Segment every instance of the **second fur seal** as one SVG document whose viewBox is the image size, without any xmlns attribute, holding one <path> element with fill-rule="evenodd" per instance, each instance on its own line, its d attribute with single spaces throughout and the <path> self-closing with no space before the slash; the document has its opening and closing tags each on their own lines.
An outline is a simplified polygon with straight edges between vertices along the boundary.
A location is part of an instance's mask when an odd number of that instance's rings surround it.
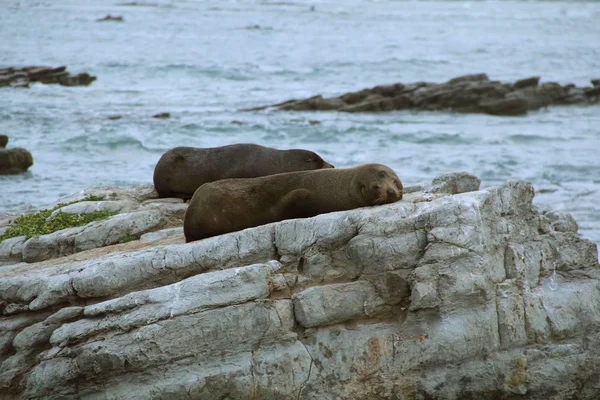
<svg viewBox="0 0 600 400">
<path fill-rule="evenodd" d="M 176 147 L 166 152 L 159 160 L 154 171 L 154 185 L 160 197 L 180 197 L 186 199 L 191 198 L 198 187 L 205 183 L 223 179 L 236 178 L 251 178 L 288 172 L 320 169 L 333 167 L 314 152 L 300 149 L 280 150 L 253 144 L 235 144 L 220 147 L 208 148 Z"/>
<path fill-rule="evenodd" d="M 328 169 L 285 173 L 250 179 L 230 179 L 204 184 L 195 193 L 191 200 L 184 219 L 184 231 L 186 242 L 189 242 L 287 219 L 311 217 L 320 214 L 395 202 L 402 198 L 403 185 L 393 169 L 381 164 L 365 164 L 356 167 L 343 169 Z"/>
</svg>

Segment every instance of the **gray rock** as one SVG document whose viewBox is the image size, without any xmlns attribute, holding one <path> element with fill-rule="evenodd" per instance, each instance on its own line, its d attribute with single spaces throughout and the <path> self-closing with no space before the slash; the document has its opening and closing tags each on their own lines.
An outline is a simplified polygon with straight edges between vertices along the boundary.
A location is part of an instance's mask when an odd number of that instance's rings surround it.
<svg viewBox="0 0 600 400">
<path fill-rule="evenodd" d="M 155 230 L 159 230 L 164 227 L 176 223 L 168 219 L 174 217 L 159 210 L 150 210 L 122 214 L 118 214 L 105 220 L 93 222 L 81 227 L 69 228 L 45 235 L 32 237 L 23 245 L 23 261 L 30 263 L 68 255 L 87 250 L 138 239 L 143 234 Z M 179 211 L 175 217 L 180 221 L 182 216 Z"/>
<path fill-rule="evenodd" d="M 99 398 L 122 399 L 150 398 L 307 399 L 478 399 L 499 398 L 558 399 L 595 399 L 600 390 L 600 269 L 596 245 L 577 236 L 577 226 L 569 215 L 551 211 L 540 212 L 531 205 L 534 193 L 530 182 L 509 181 L 500 186 L 478 191 L 479 179 L 460 172 L 436 178 L 433 182 L 414 185 L 414 190 L 397 203 L 274 223 L 191 243 L 124 250 L 78 261 L 12 265 L 0 269 L 0 387 L 6 398 Z M 88 226 L 72 234 L 73 238 L 86 230 L 90 242 L 103 237 Z M 131 214 L 151 213 L 155 202 L 150 201 Z M 394 88 L 378 88 L 380 94 L 389 96 Z M 466 78 L 452 85 L 471 85 Z"/>
<path fill-rule="evenodd" d="M 137 203 L 131 200 L 121 200 L 119 201 L 84 201 L 72 204 L 56 209 L 49 218 L 53 218 L 60 212 L 70 214 L 88 214 L 97 211 L 105 211 L 113 213 L 127 212 L 137 207 Z"/>
<path fill-rule="evenodd" d="M 183 227 L 177 227 L 175 228 L 170 228 L 144 234 L 140 236 L 140 241 L 153 241 L 158 240 L 169 237 L 178 236 L 183 236 Z"/>
</svg>

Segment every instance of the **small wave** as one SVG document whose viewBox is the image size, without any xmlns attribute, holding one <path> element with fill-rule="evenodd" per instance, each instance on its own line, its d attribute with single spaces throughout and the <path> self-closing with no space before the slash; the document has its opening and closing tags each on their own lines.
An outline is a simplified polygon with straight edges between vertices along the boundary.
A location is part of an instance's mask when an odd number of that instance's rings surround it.
<svg viewBox="0 0 600 400">
<path fill-rule="evenodd" d="M 464 138 L 457 134 L 433 134 L 426 133 L 419 135 L 420 134 L 415 135 L 415 139 L 410 142 L 420 144 L 453 144 L 457 145 L 466 144 L 471 144 L 472 141 Z M 405 141 L 410 141 L 409 139 Z"/>
<path fill-rule="evenodd" d="M 125 149 L 132 150 L 141 150 L 151 152 L 155 151 L 154 150 L 144 145 L 142 141 L 130 136 L 119 136 L 108 139 L 104 137 L 98 137 L 101 133 L 97 135 L 82 135 L 70 138 L 63 142 L 63 147 L 71 151 L 92 151 L 96 152 L 103 148 L 113 150 L 121 150 Z"/>
</svg>

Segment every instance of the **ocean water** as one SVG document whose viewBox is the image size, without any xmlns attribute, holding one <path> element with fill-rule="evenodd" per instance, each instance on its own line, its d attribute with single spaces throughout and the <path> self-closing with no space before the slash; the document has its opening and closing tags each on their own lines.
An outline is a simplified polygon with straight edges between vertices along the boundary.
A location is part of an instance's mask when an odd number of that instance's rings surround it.
<svg viewBox="0 0 600 400">
<path fill-rule="evenodd" d="M 165 150 L 182 145 L 208 147 L 247 141 L 280 148 L 308 148 L 339 168 L 369 162 L 380 162 L 394 168 L 405 183 L 427 180 L 447 172 L 466 171 L 479 176 L 484 188 L 513 178 L 531 180 L 537 192 L 535 204 L 570 212 L 580 225 L 580 234 L 600 244 L 600 107 L 554 107 L 522 117 L 500 117 L 446 113 L 406 112 L 363 114 L 268 112 L 242 112 L 238 109 L 320 94 L 335 95 L 380 84 L 421 81 L 441 82 L 462 74 L 485 72 L 493 79 L 508 81 L 541 74 L 543 81 L 589 85 L 589 78 L 600 78 L 600 1 L 338 1 L 185 1 L 151 0 L 154 6 L 121 6 L 119 0 L 86 2 L 78 0 L 4 0 L 0 2 L 0 66 L 66 65 L 71 73 L 86 71 L 99 77 L 89 88 L 34 84 L 30 89 L 0 89 L 0 132 L 10 136 L 9 147 L 25 147 L 33 153 L 35 165 L 23 176 L 0 176 L 0 211 L 26 204 L 39 206 L 89 186 L 151 184 L 154 165 Z M 124 16 L 125 23 L 95 21 L 108 14 Z M 161 120 L 150 118 L 158 112 L 169 112 L 172 118 Z M 124 118 L 110 121 L 107 116 L 119 114 Z"/>
</svg>

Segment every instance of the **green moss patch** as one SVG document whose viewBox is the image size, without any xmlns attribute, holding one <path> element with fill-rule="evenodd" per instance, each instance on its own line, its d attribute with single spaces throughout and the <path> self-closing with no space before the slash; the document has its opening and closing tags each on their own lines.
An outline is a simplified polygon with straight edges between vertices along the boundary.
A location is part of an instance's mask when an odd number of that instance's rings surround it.
<svg viewBox="0 0 600 400">
<path fill-rule="evenodd" d="M 15 219 L 11 225 L 0 238 L 0 242 L 13 237 L 24 236 L 28 238 L 39 235 L 49 234 L 62 229 L 81 226 L 89 223 L 95 221 L 103 220 L 118 213 L 105 211 L 95 211 L 91 213 L 83 214 L 69 214 L 60 212 L 51 219 L 47 221 L 54 210 L 72 204 L 83 201 L 96 201 L 100 199 L 95 196 L 88 196 L 88 198 L 70 203 L 57 205 L 54 209 L 48 210 L 43 210 L 36 213 L 22 216 Z"/>
</svg>

